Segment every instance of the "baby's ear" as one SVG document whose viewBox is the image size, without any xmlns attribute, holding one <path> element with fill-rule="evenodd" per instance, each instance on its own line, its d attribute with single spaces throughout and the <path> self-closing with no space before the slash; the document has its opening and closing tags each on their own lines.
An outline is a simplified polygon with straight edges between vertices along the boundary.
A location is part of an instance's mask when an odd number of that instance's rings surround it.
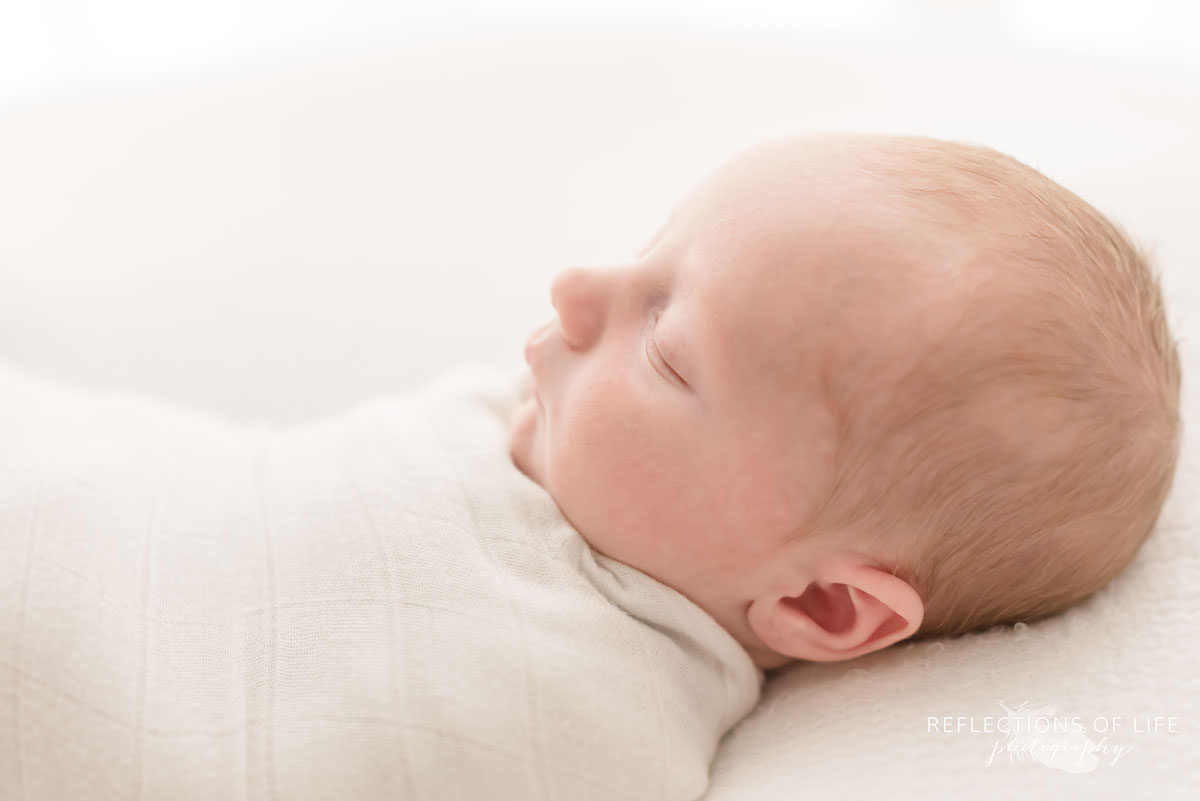
<svg viewBox="0 0 1200 801">
<path fill-rule="evenodd" d="M 862 562 L 843 561 L 822 569 L 816 577 L 798 582 L 795 595 L 765 594 L 754 600 L 747 611 L 747 622 L 754 634 L 769 648 L 790 658 L 813 661 L 832 661 L 849 659 L 878 650 L 910 636 L 917 631 L 923 618 L 924 607 L 919 595 L 909 583 L 891 573 Z"/>
</svg>

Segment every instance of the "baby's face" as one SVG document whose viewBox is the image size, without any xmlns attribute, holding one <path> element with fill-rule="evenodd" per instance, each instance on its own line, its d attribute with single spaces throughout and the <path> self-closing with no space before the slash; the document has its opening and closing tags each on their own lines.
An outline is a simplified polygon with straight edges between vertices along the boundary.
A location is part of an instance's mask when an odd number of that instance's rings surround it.
<svg viewBox="0 0 1200 801">
<path fill-rule="evenodd" d="M 635 262 L 596 269 L 569 269 L 555 278 L 550 293 L 558 316 L 532 334 L 524 352 L 533 376 L 534 395 L 513 411 L 509 446 L 515 465 L 549 492 L 567 519 L 596 550 L 635 567 L 682 592 L 727 625 L 720 610 L 734 600 L 739 578 L 815 512 L 832 481 L 836 427 L 822 384 L 823 371 L 839 369 L 837 354 L 853 350 L 873 323 L 888 324 L 888 305 L 903 306 L 900 285 L 863 277 L 896 261 L 854 232 L 831 230 L 827 212 L 835 197 L 848 198 L 854 193 L 817 141 L 802 150 L 759 148 L 733 160 L 693 191 Z"/>
</svg>

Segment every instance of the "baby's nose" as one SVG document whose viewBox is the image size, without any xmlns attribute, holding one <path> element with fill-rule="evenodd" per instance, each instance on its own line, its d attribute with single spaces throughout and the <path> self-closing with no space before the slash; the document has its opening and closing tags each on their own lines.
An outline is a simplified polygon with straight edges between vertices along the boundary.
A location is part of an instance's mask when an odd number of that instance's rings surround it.
<svg viewBox="0 0 1200 801">
<path fill-rule="evenodd" d="M 590 346 L 602 330 L 607 300 L 607 280 L 600 270 L 580 268 L 570 268 L 558 274 L 551 283 L 551 302 L 558 313 L 565 341 L 573 348 L 584 349 Z"/>
</svg>

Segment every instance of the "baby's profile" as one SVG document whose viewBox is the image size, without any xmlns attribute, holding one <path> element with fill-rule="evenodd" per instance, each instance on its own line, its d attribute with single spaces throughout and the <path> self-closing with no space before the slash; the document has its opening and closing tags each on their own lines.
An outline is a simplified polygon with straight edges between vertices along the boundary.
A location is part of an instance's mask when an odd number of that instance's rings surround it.
<svg viewBox="0 0 1200 801">
<path fill-rule="evenodd" d="M 774 139 L 742 153 L 693 190 L 635 261 L 609 269 L 571 269 L 559 275 L 550 290 L 557 317 L 534 333 L 525 349 L 536 392 L 513 413 L 511 450 L 516 465 L 545 488 L 592 547 L 652 575 L 703 607 L 766 669 L 793 660 L 847 660 L 914 635 L 941 635 L 1046 616 L 1092 594 L 1124 566 L 1150 532 L 1171 484 L 1179 440 L 1179 364 L 1156 281 L 1134 246 L 1096 210 L 1034 170 L 990 149 L 921 138 L 831 135 Z"/>
<path fill-rule="evenodd" d="M 1032 169 L 989 149 L 921 138 L 825 135 L 773 139 L 739 154 L 691 191 L 640 255 L 626 264 L 562 272 L 550 288 L 556 316 L 529 338 L 521 372 L 462 368 L 407 396 L 373 399 L 329 418 L 291 427 L 244 426 L 135 395 L 66 388 L 0 368 L 0 611 L 0 776 L 0 797 L 192 799 L 698 799 L 717 743 L 757 702 L 765 672 L 796 660 L 849 660 L 914 636 L 946 635 L 1054 614 L 1096 591 L 1127 564 L 1152 529 L 1172 480 L 1179 440 L 1179 366 L 1157 283 L 1140 253 L 1096 210 Z"/>
</svg>

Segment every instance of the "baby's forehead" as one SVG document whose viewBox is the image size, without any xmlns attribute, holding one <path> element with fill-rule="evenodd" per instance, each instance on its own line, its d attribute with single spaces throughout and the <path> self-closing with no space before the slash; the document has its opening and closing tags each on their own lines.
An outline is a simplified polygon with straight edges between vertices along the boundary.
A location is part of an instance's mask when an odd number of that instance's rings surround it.
<svg viewBox="0 0 1200 801">
<path fill-rule="evenodd" d="M 976 246 L 986 239 L 984 229 L 973 230 L 955 217 L 953 201 L 944 198 L 935 205 L 921 200 L 934 192 L 929 186 L 916 186 L 902 167 L 882 168 L 868 156 L 877 146 L 875 137 L 825 137 L 791 137 L 752 148 L 729 161 L 677 203 L 669 223 L 700 246 L 716 242 L 741 248 L 745 262 L 755 255 L 772 262 L 803 255 L 827 267 L 833 277 L 851 276 L 864 287 L 903 278 L 902 265 L 910 269 L 952 263 L 952 259 L 934 252 L 964 241 Z M 740 278 L 736 272 L 725 277 L 729 282 Z"/>
<path fill-rule="evenodd" d="M 873 140 L 803 137 L 765 144 L 737 156 L 679 201 L 662 239 L 671 258 L 686 257 L 697 269 L 691 275 L 698 315 L 723 327 L 718 340 L 706 344 L 717 350 L 737 343 L 733 359 L 745 378 L 756 371 L 788 374 L 806 361 L 901 359 L 923 347 L 923 340 L 943 333 L 966 305 L 965 297 L 979 294 L 981 254 L 995 246 L 985 234 L 921 204 L 905 200 L 903 182 L 889 174 L 864 168 L 857 155 L 873 146 Z"/>
<path fill-rule="evenodd" d="M 977 251 L 971 244 L 946 238 L 914 215 L 888 208 L 874 198 L 866 196 L 844 201 L 842 207 L 809 201 L 726 209 L 712 215 L 696 214 L 684 239 L 689 257 L 696 263 L 691 282 L 709 312 L 756 333 L 758 342 L 781 347 L 790 339 L 810 340 L 841 325 L 878 327 L 906 319 L 951 296 L 963 282 L 962 268 Z"/>
</svg>

